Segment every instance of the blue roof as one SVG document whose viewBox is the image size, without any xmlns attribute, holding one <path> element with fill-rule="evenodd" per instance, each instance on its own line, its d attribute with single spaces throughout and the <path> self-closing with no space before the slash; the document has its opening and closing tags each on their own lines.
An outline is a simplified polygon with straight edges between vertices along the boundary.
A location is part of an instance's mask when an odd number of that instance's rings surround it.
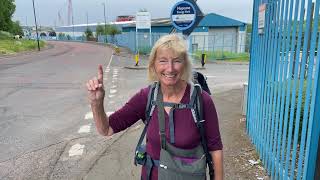
<svg viewBox="0 0 320 180">
<path fill-rule="evenodd" d="M 246 24 L 246 23 L 233 19 L 223 16 L 213 13 L 212 13 L 205 15 L 205 16 L 201 21 L 198 26 L 202 26 L 217 27 L 222 27 L 239 26 L 245 26 Z"/>
</svg>

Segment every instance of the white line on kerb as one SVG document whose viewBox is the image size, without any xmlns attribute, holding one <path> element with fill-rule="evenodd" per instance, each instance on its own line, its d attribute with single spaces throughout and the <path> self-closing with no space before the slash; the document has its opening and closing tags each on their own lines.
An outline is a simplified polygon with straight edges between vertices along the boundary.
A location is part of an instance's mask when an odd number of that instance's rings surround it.
<svg viewBox="0 0 320 180">
<path fill-rule="evenodd" d="M 85 117 L 86 121 L 88 119 L 93 119 L 93 113 L 92 112 L 87 112 L 89 113 L 86 113 Z"/>
<path fill-rule="evenodd" d="M 80 154 L 80 157 L 83 153 L 83 152 L 85 145 L 77 144 L 76 144 L 72 146 L 69 151 L 69 156 L 79 156 Z"/>
<path fill-rule="evenodd" d="M 79 130 L 78 129 L 78 133 L 89 133 L 90 132 L 91 124 L 87 124 L 89 125 L 85 125 L 81 126 Z"/>
</svg>

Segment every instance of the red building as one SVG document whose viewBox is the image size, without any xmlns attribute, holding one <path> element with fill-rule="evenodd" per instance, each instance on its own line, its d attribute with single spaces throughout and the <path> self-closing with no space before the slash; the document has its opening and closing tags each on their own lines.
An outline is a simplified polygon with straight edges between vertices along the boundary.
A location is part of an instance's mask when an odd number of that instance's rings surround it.
<svg viewBox="0 0 320 180">
<path fill-rule="evenodd" d="M 117 22 L 129 21 L 133 21 L 135 18 L 135 16 L 128 15 L 124 15 L 122 16 L 117 16 L 116 21 Z"/>
</svg>

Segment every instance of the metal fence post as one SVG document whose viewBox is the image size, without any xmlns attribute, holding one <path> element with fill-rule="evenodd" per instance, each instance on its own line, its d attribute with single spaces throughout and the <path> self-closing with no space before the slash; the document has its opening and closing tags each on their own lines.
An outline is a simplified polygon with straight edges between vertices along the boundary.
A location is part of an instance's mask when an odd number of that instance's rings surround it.
<svg viewBox="0 0 320 180">
<path fill-rule="evenodd" d="M 311 134 L 310 139 L 311 137 L 310 144 L 310 149 L 309 153 L 306 158 L 308 158 L 307 163 L 308 161 L 307 170 L 307 175 L 306 179 L 315 179 L 315 180 L 320 178 L 320 144 L 319 140 L 320 128 L 320 110 L 319 112 L 320 106 L 320 77 L 319 70 L 320 72 L 319 60 L 319 56 L 317 59 L 317 64 L 318 68 L 317 73 L 317 81 L 315 81 L 315 85 L 317 85 L 316 89 L 315 100 L 315 105 L 313 111 L 314 114 L 311 126 Z"/>
</svg>

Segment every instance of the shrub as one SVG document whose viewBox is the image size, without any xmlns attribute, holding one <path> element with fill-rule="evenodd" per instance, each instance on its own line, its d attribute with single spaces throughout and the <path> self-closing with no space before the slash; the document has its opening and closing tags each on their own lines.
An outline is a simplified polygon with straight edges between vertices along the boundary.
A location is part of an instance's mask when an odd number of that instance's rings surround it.
<svg viewBox="0 0 320 180">
<path fill-rule="evenodd" d="M 13 35 L 8 32 L 4 31 L 0 31 L 0 38 L 1 40 L 8 39 L 12 39 Z"/>
</svg>

